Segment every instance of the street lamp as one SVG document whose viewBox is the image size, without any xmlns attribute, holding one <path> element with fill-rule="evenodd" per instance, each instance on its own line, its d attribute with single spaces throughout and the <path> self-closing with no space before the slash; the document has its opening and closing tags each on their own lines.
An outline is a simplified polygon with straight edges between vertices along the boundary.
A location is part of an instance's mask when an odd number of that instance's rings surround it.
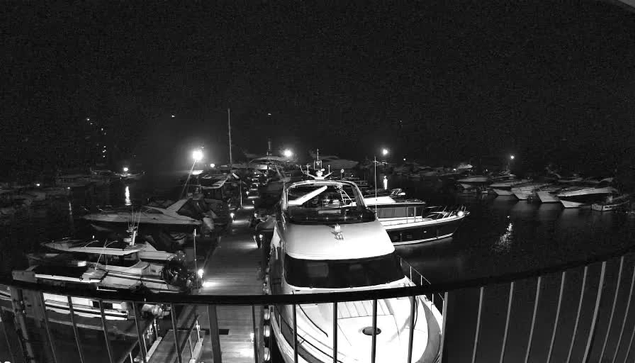
<svg viewBox="0 0 635 363">
<path fill-rule="evenodd" d="M 289 149 L 284 149 L 282 153 L 284 157 L 289 158 L 293 157 L 294 153 Z"/>
<path fill-rule="evenodd" d="M 515 156 L 514 155 L 510 155 L 510 159 L 513 160 L 515 159 Z"/>
<path fill-rule="evenodd" d="M 124 173 L 128 173 L 129 169 L 128 167 L 123 167 L 123 171 Z"/>
<path fill-rule="evenodd" d="M 374 157 L 374 179 L 375 199 L 375 211 L 377 214 L 377 186 L 378 182 L 377 177 L 377 165 L 378 163 L 376 155 Z M 382 148 L 381 152 L 383 157 L 387 156 L 389 154 L 389 150 L 385 148 Z"/>
<path fill-rule="evenodd" d="M 203 152 L 201 149 L 197 149 L 192 152 L 192 157 L 194 161 L 191 168 L 185 183 L 183 187 L 182 193 L 181 193 L 183 198 L 185 195 L 186 188 L 188 184 L 192 174 L 195 166 L 197 162 L 201 161 L 203 158 Z"/>
</svg>

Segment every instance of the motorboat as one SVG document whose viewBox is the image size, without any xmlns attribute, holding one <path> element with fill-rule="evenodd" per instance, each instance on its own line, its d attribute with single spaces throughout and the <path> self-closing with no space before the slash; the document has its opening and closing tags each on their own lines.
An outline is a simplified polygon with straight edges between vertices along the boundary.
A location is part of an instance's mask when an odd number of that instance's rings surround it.
<svg viewBox="0 0 635 363">
<path fill-rule="evenodd" d="M 558 184 L 552 184 L 536 189 L 535 192 L 537 196 L 541 203 L 560 203 L 560 200 L 557 195 L 559 192 L 565 188 L 565 186 Z"/>
<path fill-rule="evenodd" d="M 491 182 L 490 177 L 483 175 L 469 175 L 456 180 L 456 183 L 465 191 L 482 189 L 485 186 Z"/>
<path fill-rule="evenodd" d="M 397 188 L 388 195 L 375 197 L 365 197 L 364 202 L 368 208 L 375 211 L 379 220 L 386 230 L 391 240 L 394 245 L 404 245 L 421 243 L 448 238 L 452 236 L 469 213 L 464 206 L 453 207 L 441 206 L 429 206 L 423 201 L 416 199 L 406 199 L 405 194 L 401 189 Z"/>
<path fill-rule="evenodd" d="M 520 200 L 526 200 L 536 195 L 535 191 L 540 188 L 550 185 L 552 183 L 546 182 L 530 182 L 532 181 L 516 185 L 511 188 L 511 192 L 512 192 L 514 196 Z"/>
<path fill-rule="evenodd" d="M 495 193 L 499 196 L 509 196 L 513 195 L 512 191 L 511 189 L 516 186 L 522 184 L 530 182 L 530 179 L 506 179 L 508 180 L 499 181 L 495 182 L 489 186 L 493 191 Z"/>
<path fill-rule="evenodd" d="M 110 334 L 137 337 L 137 331 L 135 325 L 135 310 L 129 302 L 121 301 L 101 301 L 97 299 L 78 297 L 69 297 L 64 294 L 44 293 L 42 294 L 24 294 L 25 308 L 24 312 L 27 316 L 35 318 L 41 317 L 42 311 L 38 311 L 39 307 L 43 304 L 47 312 L 47 320 L 51 323 L 66 325 L 76 324 L 85 328 L 103 331 L 102 315 L 108 323 Z M 76 264 L 40 264 L 34 265 L 25 270 L 13 270 L 13 280 L 41 284 L 58 286 L 62 292 L 65 287 L 85 288 L 91 290 L 115 292 L 147 292 L 146 287 L 139 283 L 132 283 L 117 285 L 110 284 L 105 281 L 110 272 L 87 264 L 83 261 L 76 261 Z M 149 304 L 141 303 L 135 307 L 142 317 L 150 319 L 163 317 L 169 314 L 169 307 L 161 304 Z M 15 293 L 8 285 L 0 285 L 0 306 L 11 309 Z M 74 320 L 68 318 L 71 311 L 71 303 Z"/>
<path fill-rule="evenodd" d="M 48 253 L 48 260 L 40 258 L 39 264 L 52 264 L 73 265 L 82 260 L 84 265 L 108 272 L 101 281 L 103 285 L 108 286 L 127 287 L 139 284 L 153 292 L 184 293 L 188 292 L 195 287 L 195 281 L 194 274 L 189 272 L 185 266 L 183 255 L 159 251 L 145 244 L 134 244 L 128 241 L 91 240 L 87 241 L 68 239 L 50 242 L 41 244 L 46 248 L 63 253 L 55 257 Z M 31 260 L 37 260 L 37 256 L 31 256 Z"/>
<path fill-rule="evenodd" d="M 161 226 L 174 231 L 191 231 L 196 228 L 202 227 L 204 231 L 209 230 L 213 230 L 214 227 L 211 212 L 203 200 L 191 198 L 183 198 L 175 202 L 171 201 L 156 201 L 143 206 L 139 209 L 135 210 L 129 207 L 116 209 L 109 209 L 103 210 L 98 213 L 92 213 L 82 217 L 98 229 L 103 228 L 113 227 L 113 225 L 127 225 L 132 222 L 141 225 L 152 225 Z"/>
<path fill-rule="evenodd" d="M 613 194 L 617 194 L 617 189 L 609 185 L 613 178 L 608 178 L 593 186 L 577 186 L 563 189 L 556 195 L 565 208 L 578 208 L 584 206 L 588 206 L 596 202 L 600 202 L 606 199 L 606 197 Z"/>
<path fill-rule="evenodd" d="M 413 281 L 405 276 L 390 238 L 372 210 L 367 207 L 357 186 L 350 182 L 321 179 L 296 182 L 285 186 L 271 244 L 268 273 L 265 277 L 265 292 L 272 294 L 308 294 L 379 289 L 413 286 Z M 297 311 L 295 320 L 293 305 L 278 305 L 266 308 L 265 315 L 270 326 L 264 327 L 265 337 L 270 330 L 285 363 L 294 362 L 294 320 L 297 324 L 297 344 L 298 362 L 330 362 L 334 361 L 333 328 L 337 328 L 337 360 L 342 363 L 371 361 L 371 345 L 376 341 L 376 361 L 402 361 L 407 359 L 409 334 L 413 334 L 415 343 L 412 352 L 412 362 L 435 362 L 440 357 L 442 316 L 432 302 L 424 296 L 415 299 L 403 298 L 381 299 L 377 301 L 376 329 L 373 329 L 373 301 L 338 302 L 335 322 L 332 303 L 304 304 L 295 305 Z M 415 323 L 411 326 L 409 313 L 412 307 L 416 313 Z"/>
<path fill-rule="evenodd" d="M 632 199 L 632 194 L 623 194 L 613 197 L 613 195 L 607 196 L 605 200 L 597 203 L 592 203 L 592 210 L 603 212 L 608 211 L 612 211 L 625 208 L 629 205 Z"/>
</svg>

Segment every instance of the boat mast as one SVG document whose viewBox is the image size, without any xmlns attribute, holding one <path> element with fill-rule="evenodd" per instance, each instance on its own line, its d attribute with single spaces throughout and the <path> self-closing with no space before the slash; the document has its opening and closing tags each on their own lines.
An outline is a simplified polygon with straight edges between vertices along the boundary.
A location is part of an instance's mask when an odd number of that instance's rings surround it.
<svg viewBox="0 0 635 363">
<path fill-rule="evenodd" d="M 231 117 L 230 108 L 227 109 L 228 125 L 228 132 L 229 152 L 229 159 L 230 173 L 233 167 L 232 150 L 231 128 Z"/>
</svg>

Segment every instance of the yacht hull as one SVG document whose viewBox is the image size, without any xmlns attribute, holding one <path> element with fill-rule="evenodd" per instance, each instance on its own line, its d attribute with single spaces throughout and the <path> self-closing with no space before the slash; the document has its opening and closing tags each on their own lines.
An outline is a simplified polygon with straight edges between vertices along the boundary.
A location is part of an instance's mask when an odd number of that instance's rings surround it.
<svg viewBox="0 0 635 363">
<path fill-rule="evenodd" d="M 434 220 L 430 222 L 413 223 L 393 225 L 384 225 L 385 228 L 394 246 L 415 244 L 439 240 L 451 237 L 459 227 L 464 217 L 455 217 L 442 220 Z"/>
<path fill-rule="evenodd" d="M 499 188 L 492 188 L 493 191 L 499 196 L 510 196 L 514 194 L 511 191 L 511 190 Z"/>
<path fill-rule="evenodd" d="M 538 190 L 537 195 L 541 203 L 559 203 L 560 201 L 556 194 L 552 193 L 548 191 L 539 191 Z"/>
</svg>

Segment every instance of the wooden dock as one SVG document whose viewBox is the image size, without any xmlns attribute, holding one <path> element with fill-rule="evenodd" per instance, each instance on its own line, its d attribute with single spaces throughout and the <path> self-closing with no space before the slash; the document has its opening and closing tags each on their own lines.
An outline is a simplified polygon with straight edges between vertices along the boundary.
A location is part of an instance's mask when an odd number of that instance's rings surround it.
<svg viewBox="0 0 635 363">
<path fill-rule="evenodd" d="M 203 264 L 203 287 L 198 290 L 197 294 L 230 295 L 240 294 L 249 295 L 262 294 L 262 279 L 260 266 L 261 252 L 252 238 L 247 219 L 251 211 L 239 211 L 233 224 L 208 255 Z M 218 325 L 222 358 L 224 362 L 249 363 L 255 362 L 254 358 L 255 350 L 254 339 L 260 339 L 260 321 L 262 312 L 260 306 L 254 309 L 250 306 L 217 306 Z M 183 346 L 182 362 L 213 362 L 211 338 L 209 331 L 210 325 L 207 306 L 186 306 L 180 314 L 177 323 L 177 336 L 179 347 Z M 166 333 L 154 352 L 150 362 L 178 362 L 173 330 Z M 194 344 L 190 354 L 187 329 L 191 327 L 193 320 L 197 320 L 200 327 L 202 340 L 198 351 Z M 196 336 L 192 333 L 190 341 L 196 340 Z M 254 332 L 254 315 L 256 323 Z"/>
</svg>

